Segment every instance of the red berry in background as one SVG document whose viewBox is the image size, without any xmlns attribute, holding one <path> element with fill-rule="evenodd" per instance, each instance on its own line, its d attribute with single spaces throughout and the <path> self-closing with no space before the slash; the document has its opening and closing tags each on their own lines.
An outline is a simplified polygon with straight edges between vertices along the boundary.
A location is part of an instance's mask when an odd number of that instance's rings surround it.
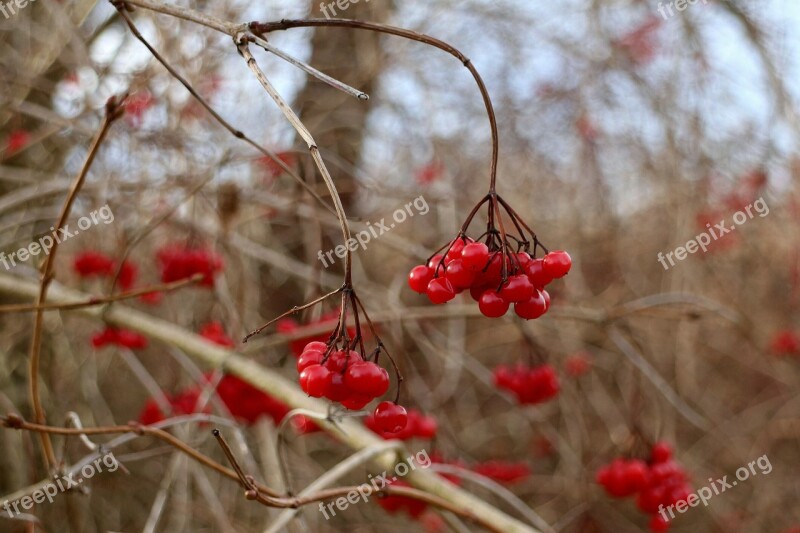
<svg viewBox="0 0 800 533">
<path fill-rule="evenodd" d="M 457 290 L 463 290 L 471 286 L 476 276 L 476 272 L 464 266 L 461 259 L 454 259 L 447 265 L 445 275 L 447 280 L 451 282 L 452 286 Z"/>
<path fill-rule="evenodd" d="M 426 293 L 430 301 L 435 304 L 442 304 L 454 299 L 456 294 L 452 285 L 449 280 L 443 277 L 439 277 L 430 281 L 427 288 Z"/>
<path fill-rule="evenodd" d="M 14 155 L 26 147 L 31 141 L 31 134 L 26 130 L 22 129 L 18 129 L 11 132 L 6 139 L 6 155 L 10 156 Z"/>
<path fill-rule="evenodd" d="M 668 461 L 672 458 L 673 451 L 671 446 L 665 442 L 661 441 L 654 444 L 654 445 L 651 451 L 651 459 L 652 463 L 664 463 Z"/>
<path fill-rule="evenodd" d="M 526 275 L 522 274 L 521 275 L 511 276 L 506 284 L 502 288 L 499 293 L 499 296 L 509 303 L 520 302 L 524 302 L 530 300 L 534 295 L 535 288 Z"/>
<path fill-rule="evenodd" d="M 790 330 L 782 330 L 775 333 L 771 342 L 770 347 L 772 353 L 778 356 L 795 355 L 800 354 L 800 335 Z"/>
<path fill-rule="evenodd" d="M 425 294 L 429 283 L 433 278 L 433 269 L 425 265 L 420 265 L 413 268 L 410 272 L 408 278 L 408 282 L 411 289 L 420 294 Z"/>
<path fill-rule="evenodd" d="M 392 402 L 384 401 L 377 406 L 374 412 L 374 418 L 376 426 L 380 431 L 394 433 L 399 431 L 407 425 L 408 417 L 407 412 L 405 408 Z"/>
<path fill-rule="evenodd" d="M 527 265 L 525 269 L 526 274 L 531 282 L 535 287 L 540 289 L 552 282 L 553 278 L 544 268 L 544 264 L 542 259 L 532 259 Z"/>
<path fill-rule="evenodd" d="M 215 344 L 226 347 L 234 347 L 236 343 L 226 334 L 224 328 L 220 322 L 212 321 L 202 326 L 199 332 L 199 335 Z"/>
<path fill-rule="evenodd" d="M 495 290 L 489 289 L 482 294 L 478 303 L 479 305 L 479 309 L 484 316 L 492 318 L 496 318 L 504 315 L 508 311 L 509 303 L 499 296 Z"/>
<path fill-rule="evenodd" d="M 138 271 L 136 265 L 131 262 L 126 260 L 122 264 L 119 275 L 118 280 L 121 288 L 125 291 L 132 289 L 135 283 Z"/>
<path fill-rule="evenodd" d="M 328 388 L 328 382 L 331 372 L 324 366 L 318 364 L 314 365 L 310 365 L 301 372 L 299 380 L 302 390 L 310 396 L 318 398 L 325 396 Z"/>
<path fill-rule="evenodd" d="M 558 250 L 548 253 L 543 260 L 543 266 L 545 274 L 555 279 L 561 278 L 569 272 L 572 264 L 571 258 L 567 252 Z"/>
<path fill-rule="evenodd" d="M 579 377 L 589 372 L 591 368 L 592 356 L 587 352 L 578 352 L 567 357 L 564 363 L 565 372 L 572 377 Z"/>
<path fill-rule="evenodd" d="M 531 475 L 531 470 L 528 464 L 524 463 L 514 463 L 502 461 L 488 461 L 488 462 L 477 465 L 471 469 L 479 474 L 489 478 L 496 482 L 506 485 L 511 485 L 522 481 Z"/>
<path fill-rule="evenodd" d="M 76 256 L 73 262 L 73 270 L 82 278 L 95 276 L 102 277 L 111 275 L 114 271 L 114 261 L 108 256 L 99 252 L 89 250 L 80 253 Z"/>
<path fill-rule="evenodd" d="M 390 384 L 389 375 L 387 371 L 378 365 L 372 362 L 358 362 L 349 366 L 345 374 L 345 383 L 349 389 L 361 395 L 368 396 L 374 398 L 381 396 L 387 392 Z"/>
<path fill-rule="evenodd" d="M 655 533 L 660 533 L 668 531 L 670 527 L 669 521 L 663 517 L 660 513 L 659 513 L 652 516 L 649 522 L 648 526 L 650 530 Z"/>
<path fill-rule="evenodd" d="M 547 303 L 544 296 L 541 291 L 535 290 L 533 296 L 525 302 L 519 302 L 515 304 L 515 311 L 518 316 L 525 319 L 535 319 L 541 317 L 547 310 Z"/>
<path fill-rule="evenodd" d="M 485 266 L 489 258 L 489 251 L 486 244 L 478 242 L 474 242 L 464 246 L 461 252 L 461 256 L 463 264 L 467 269 L 480 270 Z"/>
</svg>

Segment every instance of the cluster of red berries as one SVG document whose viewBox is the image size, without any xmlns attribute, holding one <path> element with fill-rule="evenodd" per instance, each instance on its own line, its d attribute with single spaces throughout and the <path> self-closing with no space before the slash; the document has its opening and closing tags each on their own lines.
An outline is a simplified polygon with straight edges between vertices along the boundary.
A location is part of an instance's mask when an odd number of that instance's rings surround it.
<svg viewBox="0 0 800 533">
<path fill-rule="evenodd" d="M 108 327 L 107 326 L 104 330 L 94 335 L 91 340 L 91 343 L 94 348 L 101 348 L 107 345 L 114 345 L 131 349 L 143 349 L 147 347 L 148 343 L 148 339 L 140 334 L 130 330 Z"/>
<path fill-rule="evenodd" d="M 520 404 L 536 404 L 545 402 L 556 396 L 560 389 L 559 380 L 554 368 L 549 364 L 533 367 L 529 367 L 519 363 L 513 366 L 500 366 L 494 369 L 494 382 L 497 387 L 511 391 L 516 397 Z"/>
<path fill-rule="evenodd" d="M 215 390 L 219 397 L 233 417 L 249 425 L 254 424 L 263 417 L 271 418 L 275 424 L 279 424 L 291 410 L 289 406 L 263 392 L 237 377 L 232 375 L 224 375 Z M 203 387 L 199 385 L 187 389 L 168 399 L 173 416 L 193 414 L 200 412 L 198 403 L 201 396 Z M 164 420 L 166 416 L 155 401 L 151 399 L 146 403 L 141 412 L 138 419 L 140 423 L 147 425 L 153 424 Z M 292 421 L 297 430 L 303 434 L 320 430 L 312 420 L 305 417 L 295 417 Z M 210 405 L 206 405 L 201 413 L 210 414 L 211 410 Z M 209 373 L 204 377 L 206 384 L 212 379 Z"/>
<path fill-rule="evenodd" d="M 404 428 L 399 431 L 395 432 L 384 431 L 377 422 L 373 413 L 365 418 L 365 425 L 371 430 L 387 440 L 401 440 L 405 441 L 416 437 L 426 439 L 430 439 L 434 438 L 438 430 L 438 425 L 435 419 L 431 416 L 426 416 L 419 411 L 413 408 L 407 410 L 407 422 Z"/>
<path fill-rule="evenodd" d="M 161 281 L 167 283 L 186 279 L 198 274 L 204 275 L 198 285 L 210 288 L 214 286 L 214 278 L 223 268 L 222 258 L 210 250 L 198 248 L 190 248 L 178 245 L 162 247 L 157 253 L 157 258 L 161 271 Z"/>
<path fill-rule="evenodd" d="M 665 508 L 687 500 L 692 491 L 686 471 L 672 459 L 672 449 L 667 443 L 659 442 L 652 447 L 650 461 L 646 462 L 638 459 L 627 459 L 617 458 L 611 463 L 603 467 L 597 472 L 596 479 L 609 495 L 616 498 L 623 498 L 636 495 L 636 504 L 641 511 L 651 516 L 650 529 L 655 532 L 662 532 L 668 530 L 670 524 L 659 512 L 659 508 Z"/>
<path fill-rule="evenodd" d="M 492 250 L 486 243 L 474 241 L 463 234 L 450 243 L 445 253 L 435 255 L 425 264 L 414 267 L 409 273 L 408 280 L 411 289 L 421 294 L 426 294 L 433 304 L 444 304 L 467 289 L 484 316 L 494 318 L 504 316 L 512 304 L 517 315 L 525 319 L 536 319 L 546 313 L 550 305 L 550 297 L 545 287 L 555 279 L 565 276 L 571 268 L 571 258 L 565 251 L 548 252 L 542 259 L 532 258 L 527 252 L 507 253 L 500 249 Z"/>
<path fill-rule="evenodd" d="M 472 467 L 473 471 L 503 485 L 510 485 L 521 482 L 531 475 L 531 468 L 527 463 L 521 462 L 515 462 L 499 461 L 495 460 L 479 464 Z"/>
<path fill-rule="evenodd" d="M 222 324 L 217 321 L 212 321 L 207 323 L 200 328 L 199 335 L 211 342 L 220 346 L 231 348 L 237 344 L 226 333 Z"/>
<path fill-rule="evenodd" d="M 388 372 L 376 363 L 365 359 L 354 349 L 336 349 L 333 343 L 329 344 L 319 341 L 312 341 L 306 345 L 297 362 L 300 386 L 309 396 L 328 399 L 339 403 L 349 410 L 358 410 L 363 408 L 374 399 L 384 395 L 389 390 L 390 380 Z M 405 408 L 393 402 L 384 401 L 377 406 L 373 414 L 376 429 L 394 434 L 406 427 L 408 416 Z"/>
<path fill-rule="evenodd" d="M 5 155 L 10 157 L 22 150 L 31 142 L 31 134 L 26 130 L 22 129 L 18 129 L 9 133 L 9 134 L 6 140 Z"/>
<path fill-rule="evenodd" d="M 97 251 L 89 250 L 77 254 L 73 262 L 73 270 L 82 278 L 108 278 L 115 274 L 117 267 L 117 262 L 107 255 Z M 134 285 L 136 280 L 138 268 L 129 261 L 123 261 L 120 270 L 118 281 L 123 290 L 130 290 Z"/>
</svg>

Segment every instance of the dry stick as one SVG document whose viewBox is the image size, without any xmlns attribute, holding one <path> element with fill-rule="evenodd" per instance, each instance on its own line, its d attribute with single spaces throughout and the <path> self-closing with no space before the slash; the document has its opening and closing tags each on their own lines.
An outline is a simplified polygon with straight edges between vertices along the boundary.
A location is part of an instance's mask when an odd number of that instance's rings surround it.
<svg viewBox="0 0 800 533">
<path fill-rule="evenodd" d="M 7 313 L 29 312 L 36 311 L 57 310 L 66 311 L 101 305 L 112 302 L 121 301 L 135 298 L 147 294 L 155 292 L 170 292 L 200 281 L 205 276 L 202 274 L 196 274 L 191 277 L 177 281 L 143 288 L 128 292 L 121 293 L 105 297 L 93 297 L 81 302 L 70 303 L 66 304 L 51 303 L 47 303 L 39 305 L 35 304 L 13 304 L 0 306 L 0 314 Z"/>
<path fill-rule="evenodd" d="M 45 423 L 45 416 L 39 395 L 39 371 L 44 310 L 40 308 L 45 302 L 49 285 L 53 278 L 53 268 L 59 242 L 56 238 L 43 266 L 40 288 L 36 303 L 37 309 L 35 318 L 30 351 L 29 384 L 30 398 L 33 406 L 35 421 L 41 424 Z M 83 166 L 73 182 L 64 204 L 56 228 L 57 232 L 65 225 L 75 199 L 95 158 L 99 148 L 106 136 L 112 123 L 122 115 L 124 111 L 121 106 L 124 96 L 119 102 L 116 97 L 110 97 L 106 104 L 103 122 L 92 143 Z M 48 471 L 56 464 L 56 460 L 50 439 L 48 434 L 42 432 L 40 436 L 43 448 L 46 467 Z"/>
<path fill-rule="evenodd" d="M 27 422 L 17 415 L 11 414 L 0 418 L 0 426 L 14 429 L 30 431 L 42 434 L 75 437 L 86 437 L 90 435 L 112 435 L 130 433 L 155 437 L 222 475 L 234 480 L 238 479 L 237 473 L 199 452 L 170 433 L 155 427 L 142 425 L 138 423 L 131 423 L 124 425 L 82 428 L 65 428 Z M 276 493 L 271 488 L 261 485 L 257 485 L 258 490 L 271 495 Z"/>
<path fill-rule="evenodd" d="M 229 446 L 218 430 L 214 429 L 213 433 L 234 469 L 239 475 L 239 481 L 246 490 L 245 497 L 250 500 L 254 500 L 266 506 L 287 509 L 296 509 L 305 505 L 335 498 L 358 492 L 359 487 L 338 487 L 330 489 L 323 489 L 307 495 L 289 498 L 275 498 L 262 495 L 259 490 L 252 476 L 244 474 Z M 499 529 L 493 523 L 478 517 L 470 511 L 468 507 L 461 508 L 446 500 L 419 490 L 402 487 L 394 487 L 390 486 L 380 488 L 379 493 L 391 496 L 401 496 L 410 498 L 430 504 L 468 519 L 493 532 L 504 533 L 504 529 Z"/>
<path fill-rule="evenodd" d="M 268 33 L 272 31 L 303 27 L 339 27 L 361 29 L 394 35 L 433 46 L 450 54 L 459 59 L 470 72 L 475 80 L 481 93 L 490 123 L 492 142 L 492 154 L 490 172 L 490 192 L 495 192 L 498 157 L 499 153 L 499 138 L 496 117 L 491 99 L 482 78 L 470 60 L 456 48 L 445 42 L 430 36 L 409 30 L 382 24 L 349 19 L 306 19 L 290 20 L 284 19 L 279 22 L 263 23 L 253 22 L 248 26 L 252 32 L 258 34 Z"/>
<path fill-rule="evenodd" d="M 246 335 L 241 342 L 246 343 L 251 338 L 261 332 L 272 324 L 281 319 L 311 307 L 340 292 L 344 289 L 342 287 L 324 295 L 310 302 L 300 306 L 295 306 L 291 309 L 287 311 Z"/>
<path fill-rule="evenodd" d="M 300 119 L 272 85 L 258 65 L 251 53 L 244 34 L 237 34 L 234 40 L 241 55 L 246 61 L 247 65 L 287 119 L 306 143 L 313 158 L 331 195 L 341 227 L 346 250 L 345 261 L 345 286 L 350 288 L 352 279 L 352 253 L 348 244 L 351 239 L 350 229 L 342 203 L 334 182 L 320 154 L 315 140 Z"/>
<path fill-rule="evenodd" d="M 296 67 L 334 88 L 362 100 L 369 100 L 369 95 L 342 82 L 289 55 L 278 48 L 274 46 L 265 39 L 255 36 L 249 37 L 254 44 L 284 60 Z"/>
<path fill-rule="evenodd" d="M 255 149 L 270 159 L 281 168 L 281 170 L 289 175 L 305 189 L 328 210 L 333 212 L 329 205 L 314 191 L 312 187 L 289 166 L 272 152 L 261 146 L 241 131 L 235 128 L 215 111 L 208 103 L 177 70 L 169 64 L 141 34 L 123 7 L 124 2 L 113 2 L 134 36 L 148 49 L 153 56 L 173 77 L 179 81 L 200 104 L 218 123 L 235 137 L 243 140 Z M 150 8 L 163 13 L 172 14 L 168 11 L 159 10 Z M 225 24 L 221 20 L 218 24 Z M 201 18 L 201 13 L 196 15 Z M 229 34 L 233 36 L 234 32 Z M 196 21 L 194 19 L 186 19 Z"/>
</svg>

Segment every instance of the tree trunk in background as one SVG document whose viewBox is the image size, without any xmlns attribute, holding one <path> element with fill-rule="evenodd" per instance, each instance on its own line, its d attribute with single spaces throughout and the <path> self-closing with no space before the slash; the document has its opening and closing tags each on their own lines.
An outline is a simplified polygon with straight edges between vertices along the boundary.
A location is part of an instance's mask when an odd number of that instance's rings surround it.
<svg viewBox="0 0 800 533">
<path fill-rule="evenodd" d="M 362 101 L 336 90 L 314 78 L 309 78 L 307 85 L 298 97 L 294 107 L 300 111 L 300 117 L 311 132 L 329 164 L 329 169 L 340 190 L 345 209 L 352 206 L 356 187 L 350 181 L 353 177 L 352 168 L 359 162 L 367 115 L 371 107 L 369 101 Z M 310 64 L 344 83 L 370 94 L 375 87 L 375 83 L 384 64 L 380 47 L 381 35 L 374 32 L 336 28 L 317 28 L 312 39 L 313 50 Z M 393 9 L 393 2 L 389 0 L 376 0 L 351 5 L 346 11 L 337 10 L 338 17 L 386 23 Z M 320 16 L 318 3 L 314 3 L 311 16 Z"/>
</svg>

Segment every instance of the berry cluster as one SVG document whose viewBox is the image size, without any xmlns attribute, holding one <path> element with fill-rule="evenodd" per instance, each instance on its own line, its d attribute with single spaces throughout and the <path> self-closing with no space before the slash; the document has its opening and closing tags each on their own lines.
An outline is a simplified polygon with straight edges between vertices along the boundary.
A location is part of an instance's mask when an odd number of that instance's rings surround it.
<svg viewBox="0 0 800 533">
<path fill-rule="evenodd" d="M 561 251 L 550 252 L 542 259 L 534 259 L 524 250 L 506 257 L 505 280 L 503 276 L 503 260 L 499 251 L 492 251 L 484 242 L 475 242 L 468 237 L 462 236 L 451 242 L 445 255 L 435 254 L 426 265 L 415 266 L 408 275 L 409 286 L 416 292 L 427 295 L 430 301 L 435 304 L 446 303 L 463 291 L 468 290 L 484 316 L 494 318 L 504 316 L 513 303 L 516 315 L 526 319 L 538 318 L 549 310 L 550 296 L 544 287 L 555 279 L 565 276 L 572 264 L 568 253 Z"/>
<path fill-rule="evenodd" d="M 310 396 L 319 398 L 323 397 L 338 403 L 350 410 L 359 410 L 388 391 L 390 384 L 389 373 L 375 362 L 367 360 L 355 350 L 336 349 L 320 341 L 313 341 L 307 345 L 297 361 L 297 369 L 299 373 L 299 382 L 302 390 Z M 384 401 L 379 404 L 373 412 L 374 428 L 377 432 L 397 433 L 406 427 L 408 418 L 405 408 L 392 402 Z"/>
<path fill-rule="evenodd" d="M 609 495 L 616 498 L 623 498 L 636 495 L 636 504 L 641 511 L 651 516 L 650 529 L 655 532 L 666 531 L 670 525 L 659 512 L 659 508 L 671 506 L 686 500 L 693 491 L 688 482 L 688 476 L 684 469 L 672 459 L 672 449 L 667 443 L 659 442 L 652 447 L 650 461 L 646 462 L 638 459 L 616 459 L 611 463 L 603 467 L 597 472 L 596 479 Z"/>
<path fill-rule="evenodd" d="M 419 411 L 413 408 L 407 410 L 407 423 L 404 428 L 397 432 L 391 432 L 383 430 L 376 420 L 374 413 L 365 418 L 365 425 L 371 430 L 387 440 L 401 440 L 405 441 L 416 437 L 426 439 L 431 439 L 435 437 L 438 429 L 438 425 L 435 419 L 431 416 L 426 416 Z"/>
<path fill-rule="evenodd" d="M 91 343 L 94 348 L 101 348 L 107 345 L 114 345 L 131 349 L 143 349 L 147 347 L 148 343 L 148 339 L 140 334 L 130 330 L 107 327 L 102 331 L 96 334 L 91 338 Z"/>
<path fill-rule="evenodd" d="M 195 248 L 190 248 L 178 245 L 162 247 L 157 253 L 157 259 L 161 272 L 161 281 L 167 283 L 186 279 L 198 274 L 204 275 L 198 285 L 209 288 L 213 287 L 215 277 L 223 268 L 222 258 L 210 250 Z"/>
<path fill-rule="evenodd" d="M 231 348 L 234 347 L 236 343 L 227 335 L 222 324 L 217 321 L 213 321 L 204 325 L 200 328 L 199 335 L 211 342 L 220 346 Z"/>
<path fill-rule="evenodd" d="M 413 291 L 426 295 L 433 304 L 442 304 L 454 299 L 457 294 L 468 290 L 484 316 L 495 318 L 505 315 L 512 303 L 517 316 L 526 319 L 536 319 L 546 313 L 550 305 L 550 295 L 544 288 L 555 279 L 565 276 L 571 268 L 571 257 L 564 251 L 548 252 L 530 229 L 507 203 L 495 193 L 491 192 L 475 206 L 455 238 L 436 252 L 425 264 L 414 267 L 409 273 L 408 282 Z M 488 230 L 475 240 L 467 236 L 468 227 L 482 205 L 488 202 Z M 504 227 L 501 206 L 517 230 L 518 236 L 507 233 Z M 539 247 L 545 252 L 544 258 L 535 258 Z"/>
<path fill-rule="evenodd" d="M 117 262 L 110 257 L 100 252 L 88 250 L 78 254 L 73 261 L 73 270 L 82 278 L 90 278 L 94 277 L 103 278 L 108 278 L 115 274 L 117 267 Z M 118 281 L 123 290 L 130 290 L 135 284 L 138 269 L 134 264 L 128 261 L 123 261 L 120 270 Z"/>
<path fill-rule="evenodd" d="M 554 368 L 549 364 L 533 367 L 528 367 L 519 362 L 516 366 L 500 366 L 494 369 L 494 382 L 497 387 L 511 391 L 516 397 L 520 404 L 536 404 L 546 402 L 557 395 L 560 389 L 559 380 Z"/>
<path fill-rule="evenodd" d="M 219 397 L 233 417 L 249 425 L 253 425 L 263 417 L 272 419 L 275 424 L 279 424 L 292 409 L 288 406 L 237 377 L 232 375 L 224 375 L 215 389 Z M 211 381 L 212 376 L 208 374 L 204 376 L 205 383 L 187 389 L 173 396 L 167 398 L 173 415 L 186 415 L 200 412 L 199 405 L 203 387 Z M 145 404 L 138 419 L 141 424 L 149 425 L 164 420 L 166 416 L 155 401 L 151 399 Z M 299 416 L 292 420 L 294 427 L 302 434 L 320 430 L 312 420 Z M 209 414 L 211 410 L 210 405 L 206 405 L 201 413 Z"/>
<path fill-rule="evenodd" d="M 511 485 L 523 481 L 531 475 L 531 468 L 527 463 L 521 462 L 511 462 L 494 460 L 476 465 L 472 468 L 473 471 L 503 485 Z"/>
</svg>

